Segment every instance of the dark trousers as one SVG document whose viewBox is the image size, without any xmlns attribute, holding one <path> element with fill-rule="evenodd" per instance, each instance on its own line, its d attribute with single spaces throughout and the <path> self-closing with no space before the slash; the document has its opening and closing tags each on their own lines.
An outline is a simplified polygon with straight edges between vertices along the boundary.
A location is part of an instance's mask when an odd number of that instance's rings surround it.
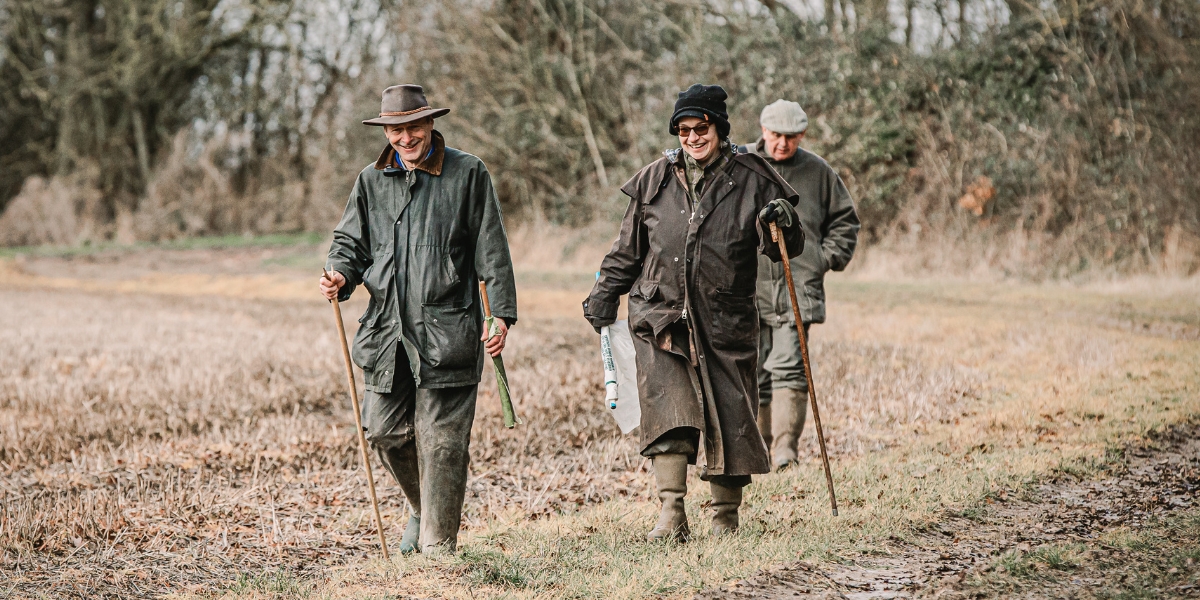
<svg viewBox="0 0 1200 600">
<path fill-rule="evenodd" d="M 807 395 L 807 386 L 799 338 L 795 325 L 787 323 L 780 327 L 773 327 L 764 322 L 760 322 L 759 357 L 758 379 L 761 407 L 771 404 L 773 389 L 793 389 L 801 391 L 801 396 Z M 811 324 L 805 322 L 804 331 L 807 339 Z"/>
<path fill-rule="evenodd" d="M 366 392 L 362 408 L 362 420 L 367 439 L 402 489 L 414 512 L 421 517 L 420 544 L 422 552 L 444 549 L 455 551 L 468 471 L 470 434 L 475 412 L 478 385 L 433 389 L 417 388 L 403 349 L 398 354 L 393 389 L 385 394 Z"/>
</svg>

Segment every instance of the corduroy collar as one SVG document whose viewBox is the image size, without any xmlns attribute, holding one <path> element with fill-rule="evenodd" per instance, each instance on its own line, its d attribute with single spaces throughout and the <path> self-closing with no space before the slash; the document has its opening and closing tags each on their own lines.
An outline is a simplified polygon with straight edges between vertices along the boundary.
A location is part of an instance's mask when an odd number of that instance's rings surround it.
<svg viewBox="0 0 1200 600">
<path fill-rule="evenodd" d="M 445 153 L 445 145 L 444 138 L 440 132 L 433 130 L 432 135 L 432 144 L 429 155 L 413 168 L 429 173 L 434 176 L 440 176 L 442 171 Z M 375 165 L 375 170 L 383 170 L 390 167 L 407 170 L 402 161 L 398 160 L 395 150 L 388 144 L 380 155 Z"/>
</svg>

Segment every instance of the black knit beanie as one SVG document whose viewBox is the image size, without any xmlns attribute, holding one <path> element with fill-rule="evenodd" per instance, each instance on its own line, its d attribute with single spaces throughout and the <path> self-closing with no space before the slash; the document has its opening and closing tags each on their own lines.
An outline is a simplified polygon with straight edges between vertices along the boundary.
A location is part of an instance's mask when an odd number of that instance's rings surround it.
<svg viewBox="0 0 1200 600">
<path fill-rule="evenodd" d="M 726 105 L 727 93 L 720 85 L 712 85 L 694 84 L 679 94 L 670 120 L 669 131 L 672 135 L 678 135 L 678 129 L 677 124 L 680 119 L 686 117 L 696 117 L 716 123 L 718 134 L 721 139 L 727 139 L 730 129 Z"/>
</svg>

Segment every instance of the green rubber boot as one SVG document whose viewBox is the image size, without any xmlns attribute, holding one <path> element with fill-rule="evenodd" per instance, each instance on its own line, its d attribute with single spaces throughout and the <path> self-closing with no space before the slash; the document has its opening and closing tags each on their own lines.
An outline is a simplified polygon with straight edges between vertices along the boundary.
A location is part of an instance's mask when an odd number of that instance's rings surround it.
<svg viewBox="0 0 1200 600">
<path fill-rule="evenodd" d="M 716 510 L 712 520 L 713 530 L 713 536 L 731 534 L 737 531 L 739 524 L 739 518 L 738 511 L 743 499 L 743 489 L 739 487 L 726 487 L 710 480 L 710 487 L 712 495 L 712 508 Z"/>
<path fill-rule="evenodd" d="M 415 515 L 410 517 L 401 539 L 399 550 L 403 555 L 411 554 L 419 551 L 420 517 Z"/>
<path fill-rule="evenodd" d="M 662 505 L 660 517 L 655 527 L 647 536 L 648 540 L 655 541 L 673 538 L 680 543 L 688 542 L 690 531 L 685 510 L 684 498 L 687 490 L 686 481 L 688 458 L 686 454 L 660 454 L 652 457 L 657 486 Z"/>
</svg>

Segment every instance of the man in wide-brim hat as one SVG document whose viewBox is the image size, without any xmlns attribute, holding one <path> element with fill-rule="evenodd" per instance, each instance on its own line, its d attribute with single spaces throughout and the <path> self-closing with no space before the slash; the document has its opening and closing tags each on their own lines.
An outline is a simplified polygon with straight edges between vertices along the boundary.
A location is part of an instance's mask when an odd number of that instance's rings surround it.
<svg viewBox="0 0 1200 600">
<path fill-rule="evenodd" d="M 343 217 L 335 229 L 326 267 L 332 276 L 320 279 L 320 291 L 328 298 L 347 299 L 360 283 L 371 296 L 353 344 L 352 359 L 363 369 L 366 389 L 361 415 L 366 436 L 403 491 L 413 511 L 400 544 L 401 552 L 455 551 L 466 484 L 470 435 L 485 352 L 496 357 L 504 347 L 508 328 L 517 321 L 513 268 L 499 204 L 488 170 L 478 157 L 447 146 L 441 133 L 434 129 L 434 120 L 450 110 L 430 107 L 420 85 L 398 85 L 385 89 L 379 116 L 362 122 L 382 127 L 388 141 L 375 163 L 364 168 L 354 184 Z M 501 333 L 484 343 L 481 303 L 477 281 L 486 283 L 492 309 Z"/>
<path fill-rule="evenodd" d="M 735 153 L 730 141 L 725 92 L 720 86 L 697 84 L 680 93 L 668 129 L 682 147 L 666 150 L 663 157 L 645 167 L 620 189 L 631 198 L 616 241 L 602 263 L 599 278 L 584 305 L 585 316 L 596 329 L 615 321 L 620 296 L 628 294 L 629 325 L 635 346 L 641 417 L 641 454 L 651 457 L 662 508 L 659 519 L 647 538 L 686 541 L 691 533 L 684 508 L 687 466 L 696 462 L 701 447 L 705 458 L 701 476 L 712 488 L 713 534 L 726 534 L 737 530 L 743 488 L 754 474 L 770 472 L 767 449 L 757 427 L 758 319 L 755 300 L 758 255 L 780 261 L 780 250 L 769 234 L 769 222 L 777 222 L 793 256 L 803 250 L 803 236 L 794 213 L 796 193 L 759 155 Z"/>
</svg>

